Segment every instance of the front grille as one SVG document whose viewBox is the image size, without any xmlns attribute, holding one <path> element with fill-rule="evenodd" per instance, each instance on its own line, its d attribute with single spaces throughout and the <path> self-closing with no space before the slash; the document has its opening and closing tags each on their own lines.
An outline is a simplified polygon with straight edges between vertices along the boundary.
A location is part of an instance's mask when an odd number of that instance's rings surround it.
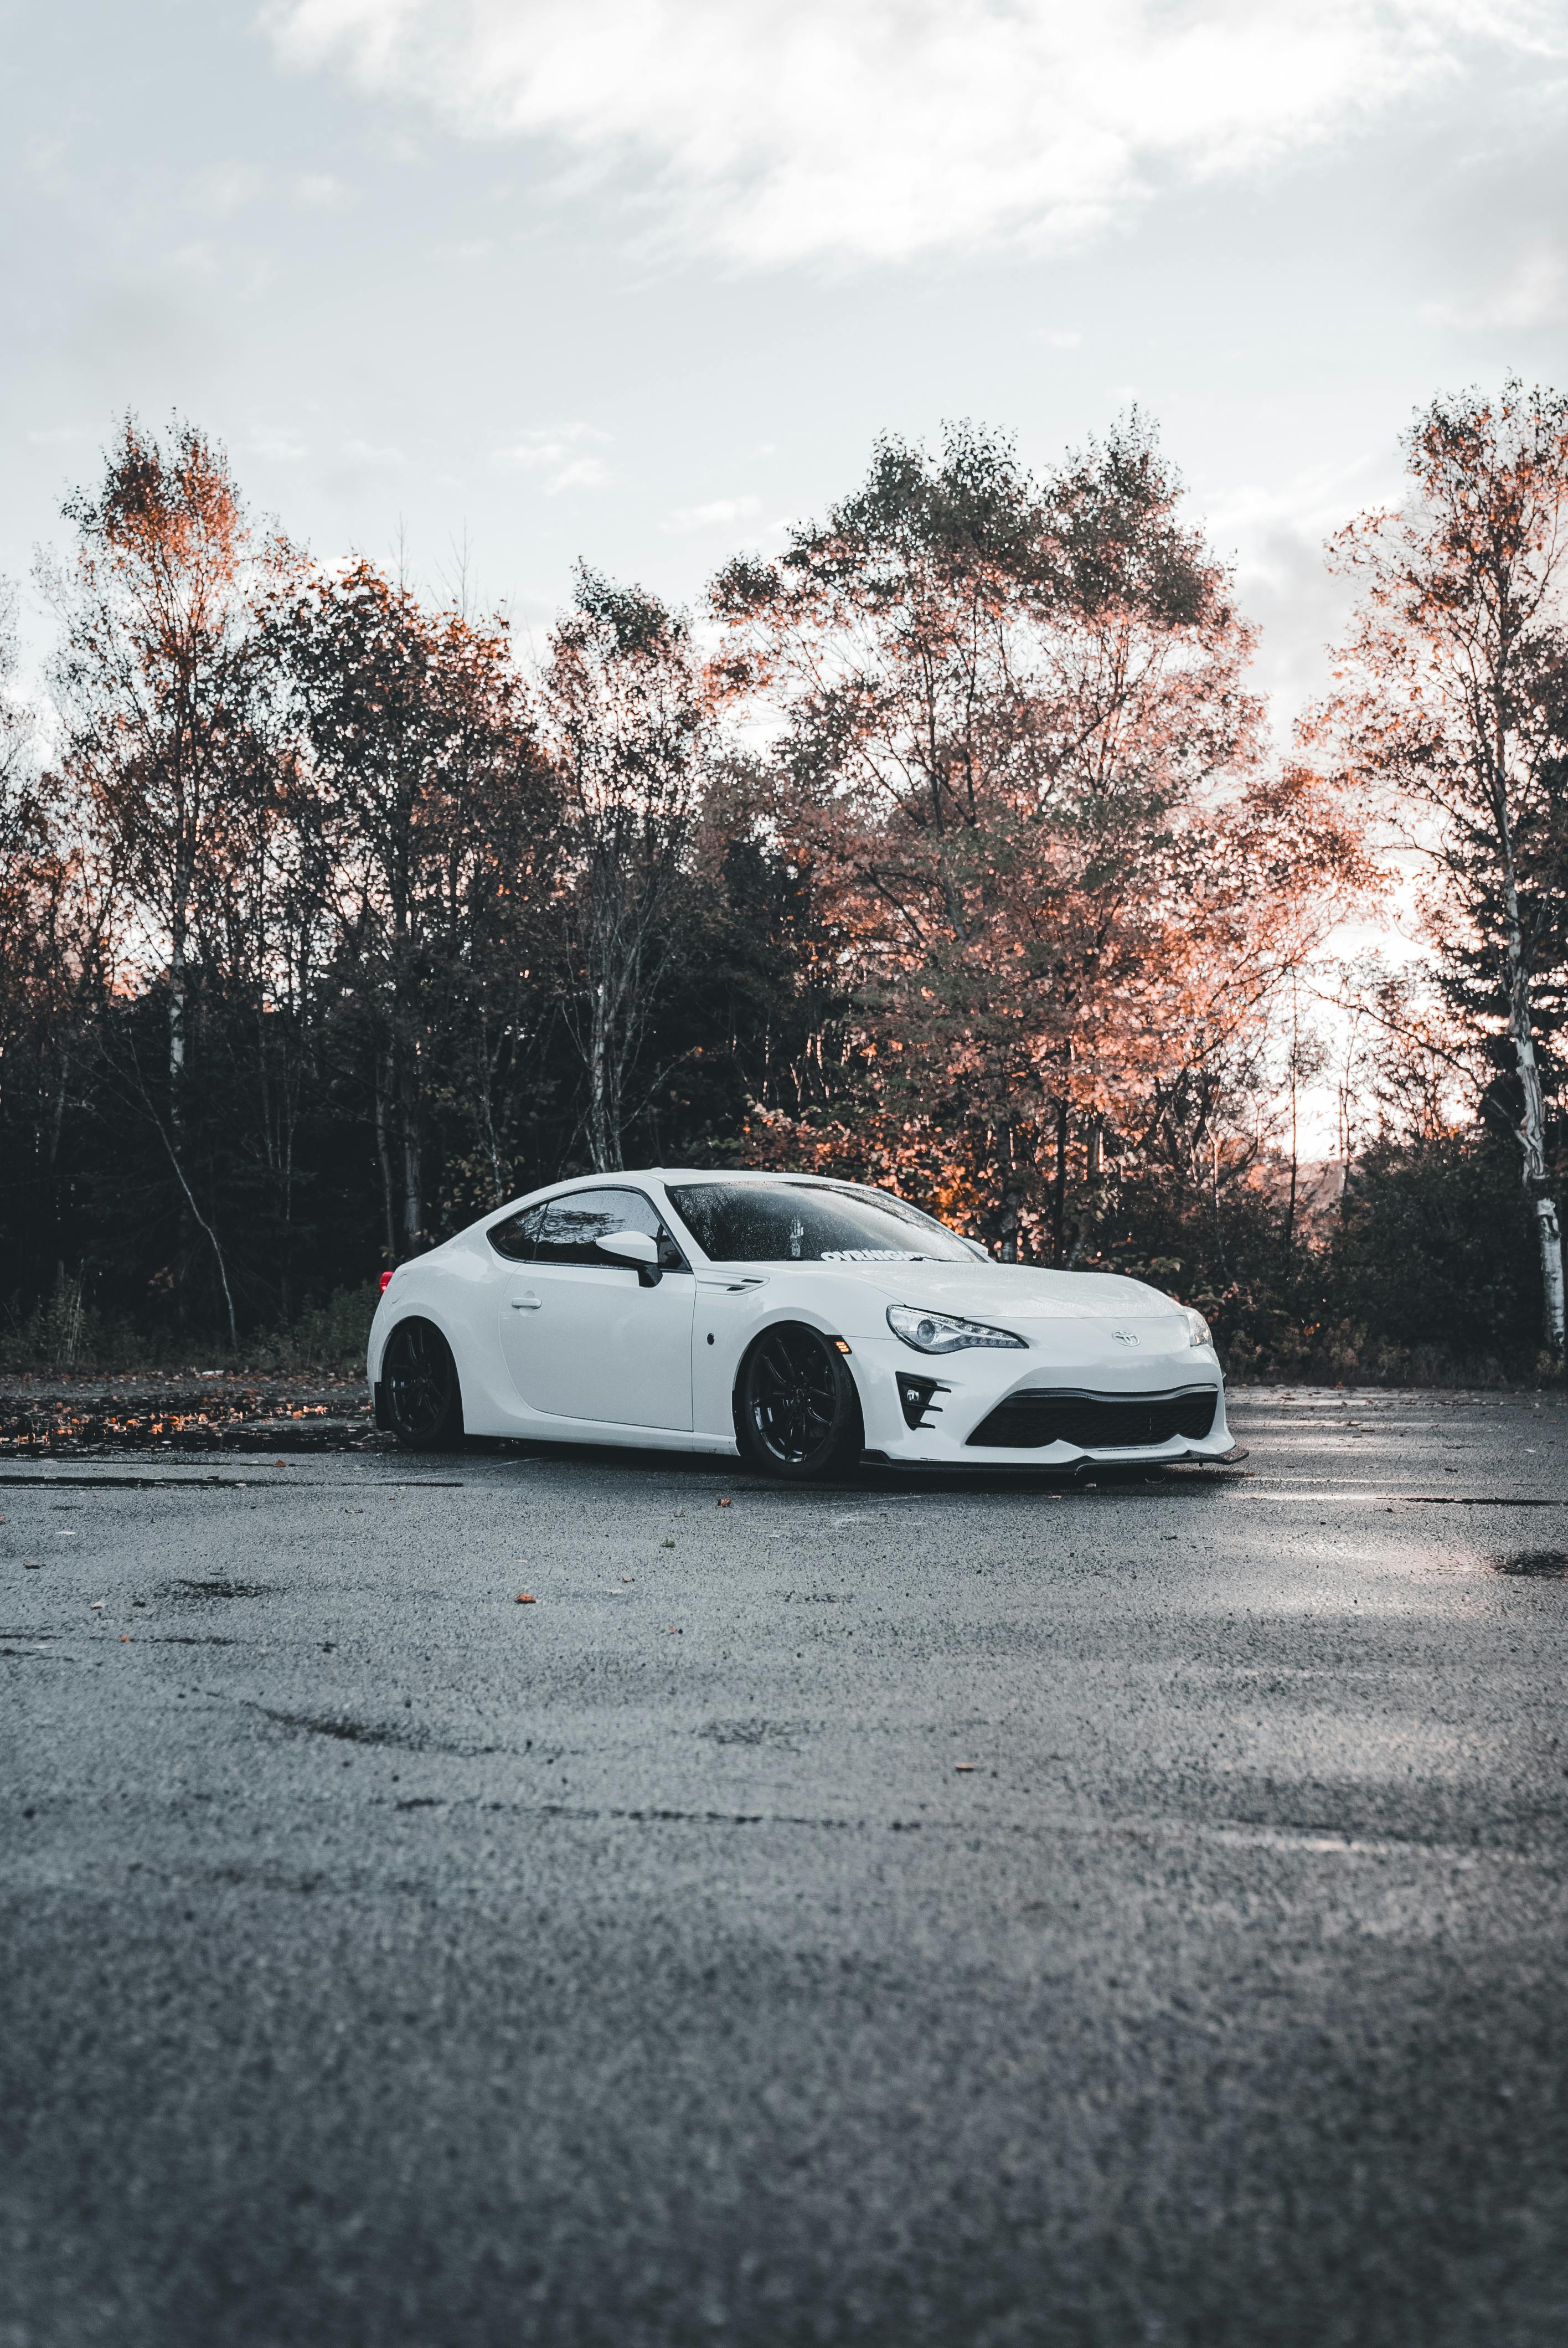
<svg viewBox="0 0 1568 2348">
<path fill-rule="evenodd" d="M 1142 1396 L 1114 1396 L 1073 1390 L 1026 1390 L 1012 1395 L 990 1413 L 968 1438 L 969 1446 L 1014 1449 L 1039 1448 L 1061 1440 L 1085 1449 L 1152 1447 L 1179 1436 L 1195 1439 L 1208 1436 L 1213 1427 L 1218 1399 L 1217 1389 L 1206 1385 Z"/>
</svg>

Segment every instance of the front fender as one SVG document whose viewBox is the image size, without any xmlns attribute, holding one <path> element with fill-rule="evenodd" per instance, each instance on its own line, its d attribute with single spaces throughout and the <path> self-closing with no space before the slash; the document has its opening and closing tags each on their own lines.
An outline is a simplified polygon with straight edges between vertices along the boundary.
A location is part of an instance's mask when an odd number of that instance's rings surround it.
<svg viewBox="0 0 1568 2348">
<path fill-rule="evenodd" d="M 769 1328 L 786 1323 L 806 1325 L 828 1339 L 845 1336 L 832 1308 L 842 1302 L 837 1296 L 814 1297 L 808 1292 L 780 1295 L 772 1284 L 738 1290 L 732 1282 L 699 1274 L 693 1336 L 693 1426 L 698 1434 L 734 1437 L 733 1395 L 741 1366 L 750 1348 Z M 847 1363 L 865 1407 L 866 1388 L 850 1337 Z"/>
</svg>

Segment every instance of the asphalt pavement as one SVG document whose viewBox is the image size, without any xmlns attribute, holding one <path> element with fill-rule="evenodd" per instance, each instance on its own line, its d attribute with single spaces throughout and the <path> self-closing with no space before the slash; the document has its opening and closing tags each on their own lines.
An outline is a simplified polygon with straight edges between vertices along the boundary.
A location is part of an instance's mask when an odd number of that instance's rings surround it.
<svg viewBox="0 0 1568 2348">
<path fill-rule="evenodd" d="M 412 1459 L 351 1452 L 193 1463 L 155 1455 L 6 1465 L 0 1496 L 0 2348 L 1119 2348 L 1122 2345 L 1558 2348 L 1568 2334 L 1568 1412 L 1550 1397 L 1296 1392 L 1239 1398 L 1244 1468 L 1055 1490 L 1009 1477 L 785 1491 L 712 1460 L 561 1450 Z"/>
</svg>

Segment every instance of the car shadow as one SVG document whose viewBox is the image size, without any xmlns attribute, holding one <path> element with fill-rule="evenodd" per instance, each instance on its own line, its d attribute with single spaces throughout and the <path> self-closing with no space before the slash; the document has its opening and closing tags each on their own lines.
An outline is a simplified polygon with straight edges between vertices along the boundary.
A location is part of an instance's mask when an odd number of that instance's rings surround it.
<svg viewBox="0 0 1568 2348">
<path fill-rule="evenodd" d="M 1226 1463 L 1108 1466 L 1102 1462 L 1081 1469 L 1002 1466 L 899 1468 L 869 1458 L 845 1475 L 798 1484 L 762 1476 L 732 1457 L 624 1446 L 552 1443 L 518 1438 L 468 1438 L 464 1447 L 471 1457 L 577 1467 L 620 1476 L 657 1474 L 664 1479 L 720 1493 L 786 1494 L 801 1498 L 876 1494 L 908 1498 L 940 1493 L 1080 1498 L 1169 1496 L 1177 1491 L 1194 1492 L 1242 1480 L 1245 1470 Z"/>
</svg>

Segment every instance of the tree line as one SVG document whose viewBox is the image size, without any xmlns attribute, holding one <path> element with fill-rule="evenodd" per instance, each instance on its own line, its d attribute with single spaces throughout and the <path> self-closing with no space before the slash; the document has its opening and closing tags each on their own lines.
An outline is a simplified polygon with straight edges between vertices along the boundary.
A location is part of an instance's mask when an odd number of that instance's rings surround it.
<svg viewBox="0 0 1568 2348">
<path fill-rule="evenodd" d="M 1242 1358 L 1324 1344 L 1332 1327 L 1504 1355 L 1563 1343 L 1556 1211 L 1568 678 L 1562 624 L 1568 413 L 1554 395 L 1514 386 L 1434 404 L 1409 434 L 1409 498 L 1336 541 L 1360 594 L 1328 695 L 1282 751 L 1246 679 L 1255 638 L 1153 434 L 1135 415 L 1046 474 L 1029 470 L 1007 436 L 958 426 L 935 454 L 886 437 L 859 487 L 763 557 L 726 563 L 694 613 L 584 567 L 537 664 L 519 660 L 506 621 L 361 558 L 325 565 L 250 513 L 224 451 L 191 425 L 122 424 L 97 481 L 66 501 L 70 544 L 40 566 L 56 631 L 44 711 L 0 691 L 0 1211 L 15 1325 L 67 1283 L 130 1327 L 237 1348 L 527 1189 L 578 1169 L 641 1162 L 802 1166 L 888 1183 L 1014 1260 L 1141 1270 L 1212 1309 Z M 1389 891 L 1393 871 L 1431 942 L 1431 981 L 1325 962 L 1336 924 Z M 1333 1062 L 1352 1178 L 1327 1208 L 1301 1190 L 1288 1105 Z M 0 613 L 0 659 L 15 660 L 15 599 Z"/>
</svg>

